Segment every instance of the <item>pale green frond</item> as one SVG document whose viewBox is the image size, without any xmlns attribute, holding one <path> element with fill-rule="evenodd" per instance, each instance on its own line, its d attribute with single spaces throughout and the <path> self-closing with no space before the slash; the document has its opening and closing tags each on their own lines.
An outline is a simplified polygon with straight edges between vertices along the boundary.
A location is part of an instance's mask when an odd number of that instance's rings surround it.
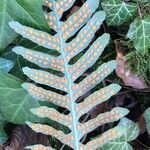
<svg viewBox="0 0 150 150">
<path fill-rule="evenodd" d="M 48 22 L 48 24 L 50 27 L 51 28 L 57 32 L 58 30 L 57 19 L 54 12 L 51 12 L 47 13 L 46 11 L 45 16 L 45 17 Z"/>
<path fill-rule="evenodd" d="M 49 108 L 45 106 L 43 106 L 33 109 L 31 109 L 31 112 L 36 115 L 42 118 L 47 118 L 52 119 L 52 120 L 62 124 L 68 127 L 69 128 L 71 128 L 72 117 L 69 113 L 69 115 L 65 115 L 60 113 L 56 110 L 53 108 Z"/>
<path fill-rule="evenodd" d="M 95 92 L 84 100 L 82 103 L 79 103 L 76 109 L 77 109 L 78 113 L 77 113 L 80 118 L 83 114 L 84 114 L 91 110 L 91 108 L 93 108 L 97 105 L 102 103 L 103 102 L 104 102 L 110 98 L 112 96 L 118 93 L 121 88 L 119 85 L 115 84 L 112 84 L 108 86 L 104 88 L 103 88 L 100 90 L 96 92 Z"/>
<path fill-rule="evenodd" d="M 64 0 L 57 0 L 59 1 L 50 0 L 52 1 L 54 5 L 54 10 L 56 14 L 57 12 L 58 19 L 60 19 L 63 13 L 71 7 L 75 2 L 75 0 L 66 0 L 68 1 Z"/>
<path fill-rule="evenodd" d="M 64 50 L 66 53 L 66 57 L 67 61 L 68 61 L 82 51 L 88 46 L 92 39 L 92 36 L 93 38 L 96 31 L 97 31 L 99 27 L 102 23 L 104 20 L 106 15 L 105 14 L 103 11 L 98 11 L 100 12 L 96 12 L 86 25 L 83 27 L 75 39 L 74 39 L 70 42 L 66 44 Z"/>
<path fill-rule="evenodd" d="M 33 150 L 55 150 L 53 148 L 44 146 L 39 144 L 40 145 L 27 146 L 26 149 Z"/>
<path fill-rule="evenodd" d="M 52 120 L 69 128 L 71 133 L 66 134 L 47 125 L 27 123 L 31 128 L 37 132 L 53 136 L 63 143 L 69 146 L 75 150 L 83 150 L 81 149 L 89 150 L 93 149 L 93 150 L 118 137 L 123 133 L 125 127 L 116 127 L 104 133 L 100 137 L 89 142 L 85 145 L 80 142 L 83 135 L 92 131 L 97 127 L 103 124 L 116 121 L 123 117 L 128 113 L 128 109 L 119 108 L 115 108 L 109 112 L 104 113 L 99 115 L 95 118 L 84 123 L 80 123 L 79 118 L 83 115 L 87 113 L 97 105 L 109 99 L 109 98 L 120 90 L 120 86 L 115 84 L 110 85 L 88 96 L 83 102 L 79 103 L 76 102 L 77 99 L 87 93 L 111 73 L 117 67 L 116 61 L 112 60 L 100 66 L 83 80 L 78 83 L 73 82 L 79 77 L 88 69 L 93 66 L 100 56 L 109 41 L 109 35 L 105 33 L 94 42 L 92 41 L 96 32 L 105 19 L 106 16 L 104 11 L 95 12 L 98 7 L 99 0 L 87 0 L 80 9 L 66 19 L 66 21 L 61 21 L 60 19 L 65 11 L 71 8 L 75 0 L 48 0 L 46 5 L 53 11 L 45 13 L 50 27 L 56 31 L 56 35 L 52 35 L 23 26 L 15 22 L 11 22 L 11 27 L 25 37 L 38 44 L 47 48 L 57 50 L 60 54 L 57 58 L 44 53 L 19 47 L 15 48 L 13 51 L 41 67 L 39 70 L 33 68 L 33 69 L 27 67 L 23 68 L 23 72 L 32 80 L 40 84 L 36 85 L 29 83 L 25 83 L 21 86 L 26 89 L 30 94 L 32 96 L 42 101 L 46 101 L 65 108 L 71 113 L 65 115 L 51 108 L 45 106 L 31 109 L 32 113 L 42 118 L 47 118 Z M 63 73 L 63 77 L 49 73 L 41 68 L 52 68 Z M 84 55 L 71 65 L 69 62 L 72 58 L 84 50 L 86 50 Z M 62 91 L 66 92 L 66 95 L 59 94 L 61 90 Z M 46 90 L 47 86 L 54 88 L 52 89 Z M 57 89 L 57 93 L 53 92 Z"/>
<path fill-rule="evenodd" d="M 48 24 L 49 26 L 57 32 L 58 32 L 58 28 L 57 19 L 59 20 L 60 19 L 62 14 L 68 9 L 72 6 L 75 1 L 76 0 L 69 0 L 66 4 L 66 1 L 65 0 L 57 1 L 52 0 L 50 1 L 51 0 L 46 0 L 44 4 L 49 8 L 54 11 L 50 12 L 46 12 L 45 15 L 46 20 L 47 18 Z M 55 10 L 56 11 L 58 12 L 58 16 L 56 16 Z"/>
<path fill-rule="evenodd" d="M 116 107 L 114 108 L 109 112 L 104 113 L 100 114 L 95 118 L 90 120 L 89 121 L 79 125 L 79 127 L 78 127 L 80 131 L 82 134 L 81 138 L 84 134 L 85 134 L 90 132 L 97 128 L 98 127 L 104 124 L 113 122 L 117 121 L 122 118 L 130 112 L 127 109 L 123 108 Z"/>
<path fill-rule="evenodd" d="M 53 7 L 54 5 L 52 0 L 45 0 L 43 1 L 45 6 L 50 7 L 48 8 L 53 9 Z"/>
<path fill-rule="evenodd" d="M 46 54 L 29 49 L 19 46 L 12 49 L 12 51 L 13 51 L 17 54 L 21 55 L 24 58 L 33 63 L 34 63 L 39 66 L 45 68 L 50 68 L 54 69 L 58 71 L 62 71 L 63 73 L 64 69 L 64 64 L 63 59 L 60 55 L 60 57 L 56 57 Z"/>
<path fill-rule="evenodd" d="M 115 60 L 111 60 L 113 61 L 110 61 L 101 65 L 97 70 L 87 77 L 82 81 L 80 83 L 73 86 L 74 93 L 74 97 L 77 98 L 78 98 L 93 88 L 105 78 L 115 69 L 117 64 Z"/>
<path fill-rule="evenodd" d="M 41 100 L 42 101 L 47 101 L 59 106 L 64 107 L 68 109 L 69 109 L 69 104 L 70 100 L 68 96 L 64 96 L 56 93 L 49 90 L 46 90 L 33 84 L 29 83 L 25 83 L 21 85 L 23 86 L 22 87 L 27 90 L 30 94 L 32 96 L 37 99 Z"/>
<path fill-rule="evenodd" d="M 41 46 L 46 47 L 44 48 L 54 49 L 58 51 L 60 51 L 59 41 L 60 43 L 60 41 L 58 37 L 51 36 L 51 35 L 47 33 L 42 31 L 36 30 L 32 28 L 24 26 L 17 22 L 12 21 L 12 22 L 9 23 L 10 27 L 16 31 L 16 32 L 20 34 L 25 38 L 29 39 L 35 43 L 36 43 Z"/>
<path fill-rule="evenodd" d="M 81 149 L 79 150 L 86 150 L 90 149 L 88 150 L 92 149 L 95 150 L 100 147 L 101 147 L 108 142 L 117 138 L 124 134 L 126 131 L 126 129 L 121 126 L 117 126 L 107 131 L 100 136 L 101 137 L 96 138 L 93 140 L 87 143 L 85 146 L 81 147 Z"/>
<path fill-rule="evenodd" d="M 60 77 L 47 72 L 35 69 L 32 69 L 28 67 L 24 67 L 23 70 L 24 74 L 28 76 L 31 79 L 38 83 L 43 84 L 48 86 L 53 87 L 57 89 L 59 89 L 65 91 L 67 90 L 67 79 L 64 77 Z"/>
<path fill-rule="evenodd" d="M 99 1 L 97 0 L 93 3 L 91 0 L 87 0 L 83 5 L 77 12 L 70 16 L 68 20 L 62 24 L 61 29 L 62 37 L 66 40 L 70 37 L 74 35 L 90 18 L 95 11 L 98 7 L 98 5 Z"/>
<path fill-rule="evenodd" d="M 27 124 L 30 128 L 38 133 L 41 133 L 46 135 L 50 135 L 56 138 L 60 141 L 71 147 L 73 147 L 72 142 L 74 139 L 74 137 L 72 135 L 63 133 L 62 131 L 59 131 L 55 129 L 54 128 L 47 125 L 44 125 L 36 123 L 26 122 Z"/>
<path fill-rule="evenodd" d="M 75 80 L 80 76 L 89 68 L 95 63 L 101 54 L 108 43 L 109 41 L 109 36 L 110 38 L 109 34 L 105 34 L 107 33 L 104 34 L 100 37 L 92 44 L 90 48 L 83 56 L 83 57 L 78 60 L 75 64 L 70 66 L 70 72 L 73 80 Z"/>
</svg>

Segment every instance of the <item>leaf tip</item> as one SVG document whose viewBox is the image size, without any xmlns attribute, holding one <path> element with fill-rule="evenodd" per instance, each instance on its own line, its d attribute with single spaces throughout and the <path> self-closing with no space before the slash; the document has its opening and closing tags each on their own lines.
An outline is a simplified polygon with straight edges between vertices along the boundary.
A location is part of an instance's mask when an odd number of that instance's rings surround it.
<svg viewBox="0 0 150 150">
<path fill-rule="evenodd" d="M 121 89 L 121 86 L 118 84 L 112 84 L 110 85 L 109 85 L 111 89 L 115 90 L 117 94 Z"/>
<path fill-rule="evenodd" d="M 32 123 L 28 121 L 24 122 L 30 127 L 32 126 Z"/>
<path fill-rule="evenodd" d="M 28 83 L 23 83 L 21 86 L 23 87 L 21 88 L 28 89 Z"/>
<path fill-rule="evenodd" d="M 16 29 L 16 28 L 19 24 L 20 23 L 15 21 L 11 21 L 10 20 L 9 25 L 12 29 Z"/>
<path fill-rule="evenodd" d="M 98 20 L 99 18 L 102 23 L 104 21 L 106 17 L 106 13 L 103 11 L 99 11 L 95 13 L 95 16 Z"/>
<path fill-rule="evenodd" d="M 122 117 L 126 116 L 129 113 L 129 110 L 125 108 L 122 108 L 122 107 L 117 107 L 116 109 L 119 109 L 119 113 L 122 114 Z M 114 109 L 115 109 L 115 108 Z"/>
<path fill-rule="evenodd" d="M 35 108 L 31 108 L 30 110 L 32 114 L 36 115 L 36 109 Z"/>
<path fill-rule="evenodd" d="M 108 65 L 113 69 L 115 69 L 117 66 L 117 61 L 116 60 L 112 60 L 108 62 Z"/>
<path fill-rule="evenodd" d="M 22 69 L 23 73 L 27 75 L 27 74 L 31 72 L 31 69 L 28 67 L 23 67 Z"/>
<path fill-rule="evenodd" d="M 106 45 L 108 44 L 110 39 L 110 35 L 108 33 L 104 33 L 100 38 L 101 41 L 104 46 L 108 46 Z"/>
<path fill-rule="evenodd" d="M 17 54 L 21 55 L 23 51 L 21 50 L 24 50 L 22 46 L 19 46 L 15 47 L 11 50 Z"/>
</svg>

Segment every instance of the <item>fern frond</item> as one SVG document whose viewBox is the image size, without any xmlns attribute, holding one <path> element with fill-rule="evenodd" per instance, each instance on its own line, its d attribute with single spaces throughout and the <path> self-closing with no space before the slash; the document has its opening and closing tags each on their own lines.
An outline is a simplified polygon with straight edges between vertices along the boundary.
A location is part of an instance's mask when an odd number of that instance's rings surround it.
<svg viewBox="0 0 150 150">
<path fill-rule="evenodd" d="M 35 131 L 39 133 L 44 133 L 42 134 L 50 135 L 56 138 L 63 143 L 64 143 L 72 148 L 74 148 L 74 145 L 72 143 L 74 142 L 74 138 L 73 135 L 69 134 L 67 135 L 61 131 L 59 131 L 55 129 L 54 128 L 47 125 L 40 124 L 36 123 L 36 124 L 28 122 L 27 123 L 29 127 L 30 127 Z"/>
<path fill-rule="evenodd" d="M 125 129 L 120 126 L 116 126 L 118 127 L 115 127 L 107 131 L 99 137 L 91 141 L 84 146 L 82 144 L 81 150 L 87 150 L 92 149 L 90 150 L 95 150 L 105 144 L 109 141 L 116 139 L 116 138 L 121 136 L 125 131 Z"/>
<path fill-rule="evenodd" d="M 51 92 L 53 91 L 46 90 L 33 84 L 29 83 L 25 83 L 21 85 L 23 86 L 22 87 L 27 90 L 30 94 L 32 96 L 37 99 L 41 100 L 42 101 L 47 101 L 57 105 L 63 107 L 67 108 L 69 111 L 70 100 L 69 96 L 64 96 L 60 94 L 55 93 L 57 92 Z"/>
<path fill-rule="evenodd" d="M 34 81 L 38 83 L 43 84 L 49 86 L 50 86 L 57 89 L 57 88 L 61 90 L 66 91 L 67 89 L 67 79 L 64 77 L 59 77 L 49 73 L 48 72 L 35 69 L 31 69 L 27 67 L 24 67 L 23 70 L 24 74 L 26 75 Z"/>
<path fill-rule="evenodd" d="M 27 145 L 26 149 L 33 150 L 54 150 L 54 149 L 50 147 L 46 147 L 42 145 L 38 144 L 40 145 L 28 146 Z"/>
<path fill-rule="evenodd" d="M 96 12 L 93 16 L 88 22 L 81 30 L 75 39 L 74 39 L 69 43 L 67 43 L 64 49 L 64 50 L 66 53 L 66 57 L 67 61 L 68 61 L 76 55 L 85 49 L 89 44 L 92 39 L 91 38 L 92 36 L 93 38 L 96 30 L 97 32 L 97 30 L 102 23 L 105 19 L 105 13 L 102 11 L 98 11 L 100 12 Z"/>
<path fill-rule="evenodd" d="M 110 61 L 101 65 L 96 71 L 91 74 L 78 84 L 77 84 L 73 86 L 74 92 L 74 97 L 77 98 L 78 98 L 87 92 L 94 87 L 99 83 L 106 77 L 115 69 L 117 64 L 116 65 L 116 61 L 112 60 L 113 61 Z"/>
<path fill-rule="evenodd" d="M 18 33 L 22 35 L 24 37 L 31 40 L 32 41 L 37 44 L 46 48 L 55 49 L 58 51 L 60 51 L 61 47 L 59 46 L 60 42 L 59 37 L 57 36 L 52 36 L 49 34 L 42 31 L 39 31 L 29 27 L 24 26 L 17 22 L 11 22 L 9 23 L 12 28 Z"/>
<path fill-rule="evenodd" d="M 42 118 L 45 118 L 46 117 L 53 120 L 53 121 L 60 122 L 64 125 L 68 127 L 69 128 L 71 128 L 72 117 L 69 113 L 69 115 L 65 115 L 60 113 L 54 109 L 51 108 L 51 109 L 47 107 L 43 106 L 35 109 L 31 109 L 31 112 L 36 115 L 37 115 Z"/>
<path fill-rule="evenodd" d="M 117 107 L 113 109 L 109 112 L 104 113 L 99 115 L 95 118 L 90 120 L 90 121 L 83 123 L 78 126 L 78 128 L 81 132 L 82 133 L 81 137 L 87 133 L 88 133 L 92 131 L 97 128 L 97 127 L 102 125 L 108 123 L 116 121 L 125 116 L 128 112 L 129 111 L 126 111 L 122 108 L 117 108 Z"/>
<path fill-rule="evenodd" d="M 107 100 L 112 96 L 119 92 L 120 88 L 120 86 L 116 84 L 112 84 L 108 86 L 104 88 L 103 88 L 100 90 L 94 93 L 88 97 L 81 103 L 79 103 L 77 108 L 78 114 L 77 112 L 78 117 L 80 117 L 84 114 L 91 110 L 91 108 L 95 107 L 96 105 L 101 104 L 101 103 L 106 101 Z"/>
<path fill-rule="evenodd" d="M 89 50 L 83 55 L 83 57 L 77 61 L 74 65 L 70 66 L 69 70 L 70 69 L 71 71 L 70 72 L 73 80 L 75 80 L 80 76 L 90 67 L 95 63 L 101 54 L 108 43 L 109 41 L 109 34 L 104 34 L 96 40 L 91 46 Z M 95 57 L 91 57 L 92 54 Z"/>
<path fill-rule="evenodd" d="M 31 62 L 34 63 L 39 66 L 45 68 L 51 68 L 58 71 L 62 71 L 62 73 L 65 69 L 64 66 L 64 62 L 62 57 L 60 55 L 59 59 L 58 57 L 55 57 L 47 54 L 41 53 L 43 52 L 38 52 L 33 50 L 24 48 L 24 47 L 19 46 L 17 47 L 16 47 L 12 50 L 16 53 L 20 55 L 26 59 L 27 59 Z"/>
<path fill-rule="evenodd" d="M 99 37 L 93 44 L 92 41 L 95 33 L 105 19 L 105 13 L 102 11 L 95 12 L 98 7 L 99 0 L 87 0 L 79 10 L 72 15 L 64 22 L 60 20 L 64 12 L 70 8 L 74 4 L 75 0 L 47 0 L 45 3 L 52 11 L 45 15 L 51 28 L 57 32 L 53 35 L 24 26 L 17 22 L 11 22 L 10 25 L 15 31 L 24 37 L 44 47 L 51 49 L 54 49 L 61 54 L 55 57 L 44 53 L 22 47 L 16 47 L 12 50 L 31 62 L 32 62 L 41 67 L 41 70 L 25 67 L 22 71 L 32 80 L 39 84 L 38 86 L 31 83 L 25 83 L 21 86 L 26 89 L 32 96 L 42 101 L 47 101 L 67 109 L 71 112 L 67 115 L 63 114 L 52 108 L 45 106 L 31 109 L 32 113 L 42 118 L 48 118 L 69 128 L 71 132 L 67 133 L 49 126 L 38 123 L 26 122 L 30 127 L 37 132 L 53 136 L 63 143 L 76 150 L 93 150 L 103 145 L 109 141 L 119 137 L 125 132 L 124 128 L 120 126 L 115 127 L 107 131 L 97 138 L 84 145 L 80 141 L 82 137 L 95 129 L 100 125 L 116 121 L 128 114 L 128 109 L 117 107 L 108 112 L 100 114 L 95 118 L 83 123 L 79 122 L 80 117 L 87 113 L 97 105 L 106 101 L 120 90 L 120 86 L 116 84 L 112 84 L 93 93 L 85 98 L 83 102 L 76 103 L 76 100 L 88 92 L 109 75 L 116 67 L 116 61 L 113 60 L 103 64 L 95 71 L 94 71 L 83 80 L 78 83 L 75 82 L 86 70 L 93 66 L 100 56 L 109 41 L 109 34 L 106 33 Z M 84 50 L 86 47 L 87 49 L 84 55 L 73 64 L 69 63 L 72 58 Z M 43 68 L 51 68 L 61 72 L 65 76 L 58 76 L 42 69 Z M 44 89 L 44 86 L 40 87 L 42 84 L 64 92 L 68 94 L 62 94 L 49 90 Z M 51 150 L 51 148 L 38 145 L 37 146 L 29 147 L 34 150 L 40 149 L 45 150 Z M 70 37 L 74 38 L 70 42 Z M 91 42 L 91 45 L 88 49 L 88 47 Z"/>
</svg>

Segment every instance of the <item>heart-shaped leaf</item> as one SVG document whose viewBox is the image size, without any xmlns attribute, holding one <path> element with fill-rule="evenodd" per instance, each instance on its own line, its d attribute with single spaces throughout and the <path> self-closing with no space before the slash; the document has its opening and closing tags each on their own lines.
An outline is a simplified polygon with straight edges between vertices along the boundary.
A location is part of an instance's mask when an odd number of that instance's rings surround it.
<svg viewBox="0 0 150 150">
<path fill-rule="evenodd" d="M 137 123 L 135 123 L 132 121 L 126 118 L 125 118 L 121 119 L 121 120 L 119 124 L 121 126 L 126 127 L 127 130 L 126 133 L 119 138 L 115 140 L 109 142 L 105 145 L 99 150 L 133 150 L 132 146 L 127 142 L 134 140 L 135 139 L 136 139 L 139 134 L 139 127 Z"/>
<path fill-rule="evenodd" d="M 3 58 L 0 58 L 0 71 L 2 71 L 9 72 L 12 68 L 14 65 L 15 64 L 11 61 Z"/>
<path fill-rule="evenodd" d="M 144 114 L 145 120 L 146 120 L 146 124 L 149 135 L 150 135 L 150 108 L 148 108 Z"/>
<path fill-rule="evenodd" d="M 126 3 L 121 0 L 106 0 L 102 2 L 102 6 L 106 13 L 107 17 L 106 16 L 106 20 L 108 24 L 109 25 L 114 26 L 118 26 L 126 22 L 132 18 L 133 18 L 136 13 L 137 9 L 137 5 L 134 3 Z"/>
<path fill-rule="evenodd" d="M 33 26 L 39 29 L 48 30 L 49 28 L 43 16 L 42 9 L 42 0 L 1 0 L 0 9 L 0 50 L 4 49 L 4 48 L 16 38 L 17 34 L 9 27 L 8 22 L 12 20 L 17 20 L 23 23 L 28 25 Z"/>
<path fill-rule="evenodd" d="M 130 25 L 130 28 L 127 34 L 128 38 L 130 38 L 131 41 L 132 39 L 135 48 L 142 54 L 143 54 L 143 55 L 147 53 L 149 48 L 150 48 L 150 16 L 149 16 L 144 19 L 143 20 L 137 19 Z"/>
<path fill-rule="evenodd" d="M 37 117 L 34 116 L 30 111 L 30 109 L 34 107 L 38 107 L 39 105 L 38 101 L 30 96 L 21 86 L 22 82 L 20 80 L 13 76 L 3 72 L 0 72 L 0 104 L 1 102 L 0 109 L 1 111 L 6 120 L 13 123 L 21 124 L 25 123 L 26 120 L 31 120 L 35 121 L 36 120 L 38 121 Z"/>
<path fill-rule="evenodd" d="M 4 122 L 5 122 L 4 118 L 0 112 L 0 144 L 4 144 L 2 143 L 6 142 L 7 136 L 3 128 Z"/>
</svg>

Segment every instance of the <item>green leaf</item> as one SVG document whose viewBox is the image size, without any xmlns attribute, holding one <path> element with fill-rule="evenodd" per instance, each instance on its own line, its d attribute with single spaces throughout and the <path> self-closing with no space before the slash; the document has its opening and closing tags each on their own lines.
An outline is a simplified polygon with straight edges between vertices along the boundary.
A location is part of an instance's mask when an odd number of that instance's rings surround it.
<svg viewBox="0 0 150 150">
<path fill-rule="evenodd" d="M 4 130 L 3 127 L 3 125 L 0 125 L 0 144 L 1 144 L 5 143 L 7 139 L 7 135 Z"/>
<path fill-rule="evenodd" d="M 146 122 L 147 129 L 150 136 L 150 108 L 149 108 L 145 111 L 144 115 Z"/>
<path fill-rule="evenodd" d="M 23 23 L 24 24 L 29 25 L 42 30 L 48 30 L 49 28 L 43 16 L 42 7 L 42 2 L 43 0 L 5 0 L 1 0 L 0 11 L 0 50 L 4 49 L 8 44 L 9 44 L 16 38 L 17 34 L 9 27 L 8 22 L 12 20 L 17 20 Z"/>
<path fill-rule="evenodd" d="M 35 121 L 35 119 L 39 120 L 30 112 L 30 108 L 37 107 L 39 106 L 39 103 L 26 92 L 21 86 L 22 82 L 20 80 L 13 76 L 6 73 L 0 72 L 0 104 L 1 102 L 0 109 L 1 111 L 6 120 L 13 123 L 21 124 L 25 123 L 26 120 L 31 120 Z"/>
<path fill-rule="evenodd" d="M 3 58 L 0 58 L 0 71 L 9 72 L 12 68 L 14 65 L 15 64 L 11 61 Z M 4 130 L 4 126 L 5 120 L 0 111 L 0 144 L 4 144 L 2 143 L 6 142 L 7 136 Z"/>
<path fill-rule="evenodd" d="M 127 34 L 128 38 L 133 41 L 134 46 L 136 49 L 137 50 L 142 54 L 143 54 L 143 55 L 147 53 L 149 48 L 150 48 L 150 16 L 146 17 L 146 18 L 142 20 L 138 19 L 133 22 L 130 26 L 130 28 Z"/>
<path fill-rule="evenodd" d="M 1 114 L 0 112 L 0 144 L 4 144 L 2 143 L 6 142 L 7 136 L 4 130 L 3 126 L 5 121 L 2 115 Z"/>
<path fill-rule="evenodd" d="M 11 16 L 11 15 L 8 14 L 7 9 L 8 5 L 7 2 L 8 4 L 7 0 L 3 0 L 1 1 L 0 10 L 0 50 L 5 48 L 8 44 L 12 42 L 17 35 L 17 34 L 13 32 L 13 30 L 9 28 L 8 23 L 10 20 L 13 20 Z"/>
<path fill-rule="evenodd" d="M 125 127 L 127 129 L 126 133 L 119 138 L 113 141 L 111 141 L 104 145 L 100 150 L 133 150 L 132 146 L 127 142 L 134 140 L 135 139 L 136 139 L 139 134 L 139 127 L 137 123 L 135 123 L 132 121 L 126 118 L 122 118 L 119 124 L 119 125 Z"/>
<path fill-rule="evenodd" d="M 150 3 L 150 0 L 133 0 L 133 1 L 141 3 Z"/>
<path fill-rule="evenodd" d="M 2 71 L 9 72 L 12 68 L 14 65 L 15 64 L 11 61 L 3 58 L 0 58 L 0 71 Z"/>
<path fill-rule="evenodd" d="M 102 2 L 102 6 L 106 13 L 107 17 L 106 16 L 106 20 L 108 24 L 109 25 L 114 26 L 118 26 L 126 22 L 135 16 L 137 9 L 137 5 L 134 3 L 126 3 L 121 0 L 106 0 Z"/>
</svg>

